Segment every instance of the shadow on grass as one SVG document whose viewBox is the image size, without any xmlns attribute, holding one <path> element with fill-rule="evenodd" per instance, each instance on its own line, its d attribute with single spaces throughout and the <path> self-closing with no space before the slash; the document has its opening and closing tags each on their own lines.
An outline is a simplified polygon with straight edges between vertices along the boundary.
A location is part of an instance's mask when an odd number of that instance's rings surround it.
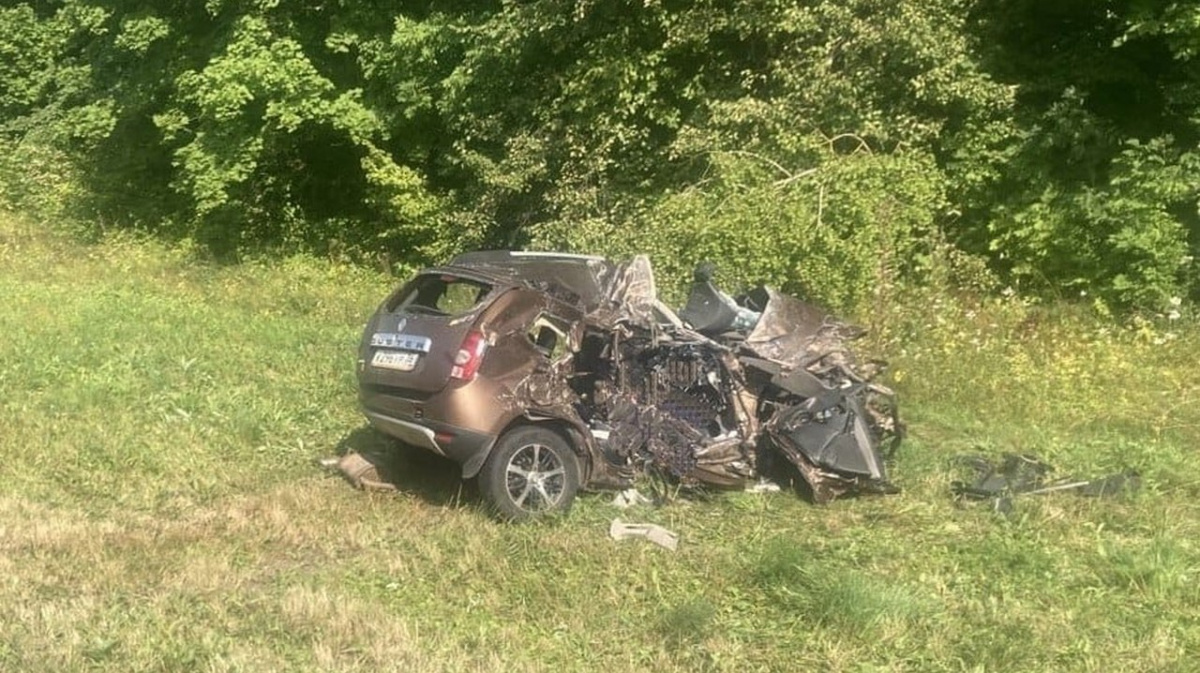
<svg viewBox="0 0 1200 673">
<path fill-rule="evenodd" d="M 868 638 L 884 623 L 916 629 L 922 619 L 936 615 L 941 607 L 934 598 L 906 585 L 894 582 L 889 578 L 831 561 L 818 547 L 785 538 L 776 538 L 766 544 L 749 575 L 758 587 L 782 609 L 800 615 L 818 625 L 845 633 Z"/>
<path fill-rule="evenodd" d="M 410 446 L 386 436 L 367 424 L 350 432 L 339 441 L 336 448 L 338 458 L 354 453 L 360 454 L 374 466 L 378 481 L 393 486 L 397 492 L 417 496 L 431 505 L 440 506 L 455 506 L 466 503 L 474 504 L 479 502 L 478 488 L 474 480 L 464 481 L 461 477 L 461 468 L 457 463 L 416 447 Z M 353 481 L 347 477 L 348 487 L 353 487 Z"/>
</svg>

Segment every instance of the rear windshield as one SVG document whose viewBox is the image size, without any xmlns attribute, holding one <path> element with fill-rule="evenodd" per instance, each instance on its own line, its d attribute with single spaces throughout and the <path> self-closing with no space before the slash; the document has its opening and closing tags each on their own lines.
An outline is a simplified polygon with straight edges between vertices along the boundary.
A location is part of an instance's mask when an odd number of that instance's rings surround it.
<svg viewBox="0 0 1200 673">
<path fill-rule="evenodd" d="M 491 285 L 477 281 L 450 275 L 422 275 L 413 280 L 400 294 L 389 307 L 389 311 L 453 316 L 468 312 L 480 302 L 492 289 Z"/>
</svg>

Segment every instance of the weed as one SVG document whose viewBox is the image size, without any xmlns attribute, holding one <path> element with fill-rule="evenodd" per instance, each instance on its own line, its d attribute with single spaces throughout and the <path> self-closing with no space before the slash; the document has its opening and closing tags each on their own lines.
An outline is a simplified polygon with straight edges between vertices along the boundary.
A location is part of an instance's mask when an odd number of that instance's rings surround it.
<svg viewBox="0 0 1200 673">
<path fill-rule="evenodd" d="M 673 646 L 689 643 L 702 642 L 709 634 L 715 615 L 715 606 L 705 598 L 686 600 L 664 612 L 658 628 L 668 643 Z"/>
</svg>

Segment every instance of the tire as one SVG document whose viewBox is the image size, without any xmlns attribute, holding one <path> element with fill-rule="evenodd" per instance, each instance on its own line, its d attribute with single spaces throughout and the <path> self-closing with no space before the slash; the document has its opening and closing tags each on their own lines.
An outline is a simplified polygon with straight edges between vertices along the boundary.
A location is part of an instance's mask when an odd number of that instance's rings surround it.
<svg viewBox="0 0 1200 673">
<path fill-rule="evenodd" d="M 560 434 L 548 428 L 533 426 L 522 426 L 505 433 L 497 442 L 480 473 L 480 490 L 499 518 L 510 521 L 524 521 L 555 513 L 565 512 L 569 509 L 579 489 L 580 473 L 578 461 L 567 440 Z"/>
</svg>

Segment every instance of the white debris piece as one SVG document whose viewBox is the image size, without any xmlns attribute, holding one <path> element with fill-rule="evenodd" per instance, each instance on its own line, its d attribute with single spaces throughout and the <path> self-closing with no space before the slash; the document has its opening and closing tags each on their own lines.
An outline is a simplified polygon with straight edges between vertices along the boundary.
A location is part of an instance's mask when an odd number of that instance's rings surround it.
<svg viewBox="0 0 1200 673">
<path fill-rule="evenodd" d="M 651 499 L 634 488 L 629 488 L 616 494 L 611 504 L 623 510 L 635 505 L 648 505 L 654 503 Z"/>
<path fill-rule="evenodd" d="M 758 480 L 755 484 L 747 486 L 745 490 L 750 493 L 775 493 L 781 491 L 781 487 L 776 483 L 767 479 L 763 478 Z"/>
<path fill-rule="evenodd" d="M 660 526 L 654 524 L 632 523 L 625 523 L 615 518 L 611 523 L 609 533 L 611 538 L 618 541 L 638 537 L 645 538 L 656 544 L 672 551 L 676 551 L 678 544 L 678 535 Z"/>
</svg>

